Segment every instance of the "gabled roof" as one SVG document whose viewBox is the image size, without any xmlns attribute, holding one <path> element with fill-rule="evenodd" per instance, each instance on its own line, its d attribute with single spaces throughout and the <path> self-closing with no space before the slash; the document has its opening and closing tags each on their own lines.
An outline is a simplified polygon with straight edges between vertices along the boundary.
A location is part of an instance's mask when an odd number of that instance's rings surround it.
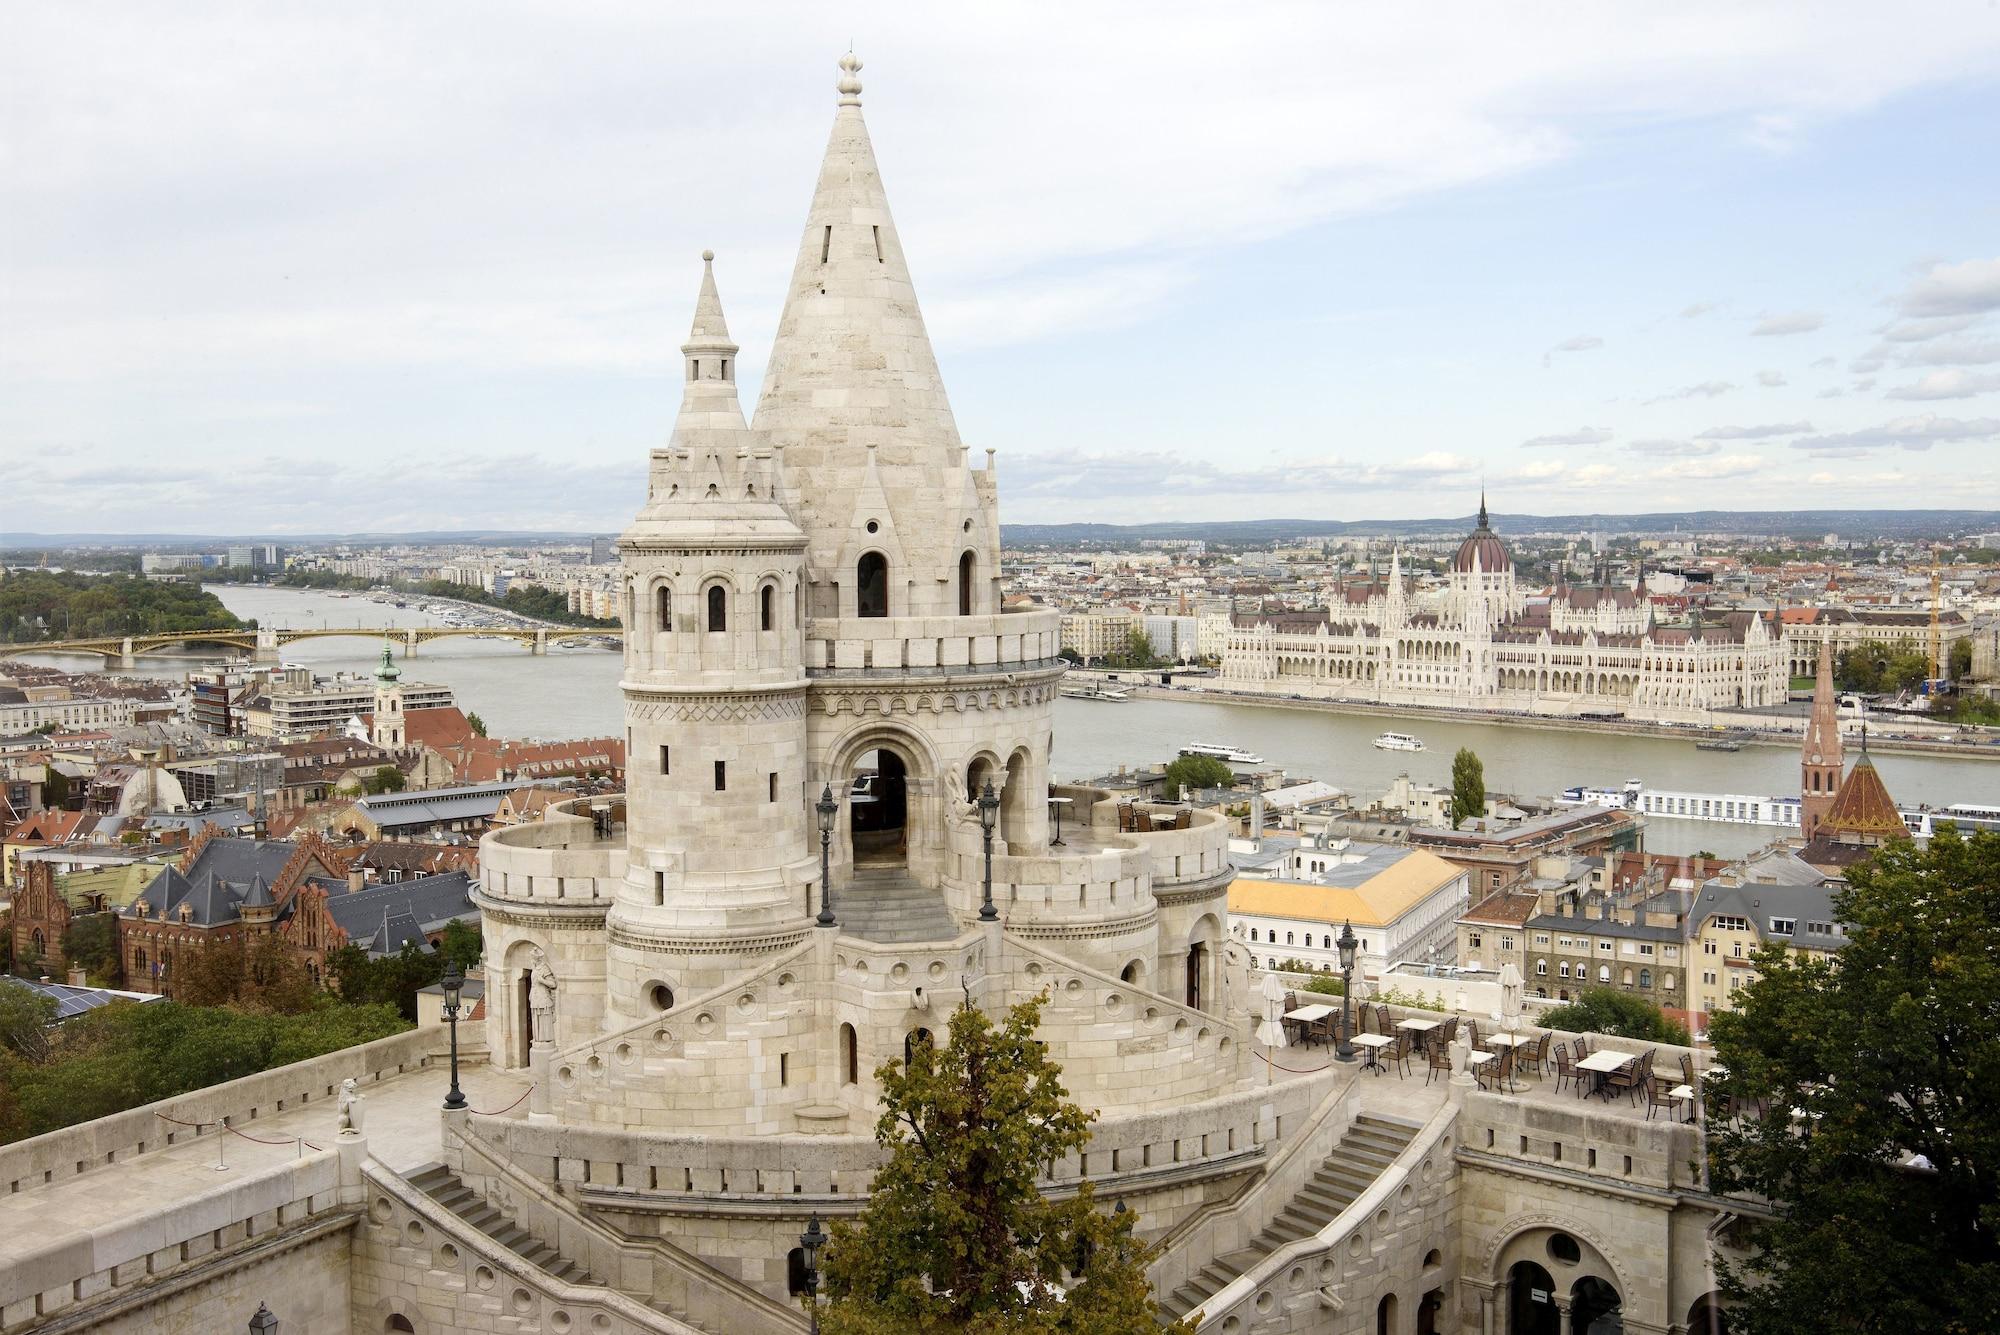
<svg viewBox="0 0 2000 1335">
<path fill-rule="evenodd" d="M 400 882 L 380 884 L 351 892 L 339 886 L 328 886 L 327 910 L 337 926 L 354 942 L 378 953 L 395 953 L 412 934 L 419 938 L 453 920 L 476 920 L 479 911 L 471 902 L 471 881 L 464 872 L 455 871 Z M 388 942 L 386 950 L 377 951 L 376 941 Z"/>
<path fill-rule="evenodd" d="M 1864 752 L 1842 782 L 1819 828 L 1827 834 L 1884 837 L 1907 837 L 1908 829 L 1869 757 Z"/>
</svg>

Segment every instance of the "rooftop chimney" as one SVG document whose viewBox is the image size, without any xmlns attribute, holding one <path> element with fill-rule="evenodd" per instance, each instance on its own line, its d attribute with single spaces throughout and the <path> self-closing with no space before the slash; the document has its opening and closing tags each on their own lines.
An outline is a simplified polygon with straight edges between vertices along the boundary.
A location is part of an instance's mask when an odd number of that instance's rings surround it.
<svg viewBox="0 0 2000 1335">
<path fill-rule="evenodd" d="M 366 880 L 365 873 L 360 867 L 354 867 L 349 870 L 347 878 L 347 889 L 349 893 L 359 892 L 366 887 Z"/>
<path fill-rule="evenodd" d="M 87 978 L 85 969 L 79 965 L 70 965 L 67 971 L 67 981 L 69 986 L 81 988 L 87 986 Z"/>
</svg>

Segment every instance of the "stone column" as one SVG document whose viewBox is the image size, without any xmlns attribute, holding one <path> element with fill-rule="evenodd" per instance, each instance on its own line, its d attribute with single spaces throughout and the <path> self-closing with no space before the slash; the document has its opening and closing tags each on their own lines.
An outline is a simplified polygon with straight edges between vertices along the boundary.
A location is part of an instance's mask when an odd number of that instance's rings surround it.
<svg viewBox="0 0 2000 1335">
<path fill-rule="evenodd" d="M 553 1122 L 551 1082 L 554 1050 L 554 1043 L 546 1037 L 537 1037 L 530 1044 L 528 1069 L 533 1083 L 529 1106 L 529 1120 L 533 1122 Z"/>
<path fill-rule="evenodd" d="M 121 669 L 130 670 L 136 668 L 136 657 L 132 637 L 127 636 L 122 639 L 121 644 L 120 665 Z"/>
<path fill-rule="evenodd" d="M 416 629 L 410 629 L 405 631 L 403 638 L 404 640 L 405 658 L 415 657 L 418 653 L 419 645 Z"/>
</svg>

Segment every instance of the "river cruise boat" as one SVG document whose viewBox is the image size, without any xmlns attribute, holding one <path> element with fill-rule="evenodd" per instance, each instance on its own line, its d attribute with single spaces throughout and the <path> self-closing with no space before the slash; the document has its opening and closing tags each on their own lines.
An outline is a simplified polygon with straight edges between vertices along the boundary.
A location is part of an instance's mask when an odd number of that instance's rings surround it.
<svg viewBox="0 0 2000 1335">
<path fill-rule="evenodd" d="M 1099 685 L 1076 685 L 1062 688 L 1060 694 L 1063 698 L 1085 700 L 1112 702 L 1124 702 L 1131 698 L 1128 691 Z"/>
<path fill-rule="evenodd" d="M 1219 760 L 1232 765 L 1259 765 L 1265 763 L 1263 757 L 1243 749 L 1213 744 L 1194 743 L 1181 746 L 1179 754 L 1183 756 L 1200 756 Z"/>
<path fill-rule="evenodd" d="M 1413 735 L 1394 732 L 1385 732 L 1374 739 L 1373 744 L 1376 749 L 1413 752 L 1420 752 L 1426 749 L 1425 743 L 1419 738 Z"/>
<path fill-rule="evenodd" d="M 1724 752 L 1740 752 L 1743 748 L 1743 742 L 1731 737 L 1705 738 L 1696 742 L 1696 749 L 1705 751 Z"/>
</svg>

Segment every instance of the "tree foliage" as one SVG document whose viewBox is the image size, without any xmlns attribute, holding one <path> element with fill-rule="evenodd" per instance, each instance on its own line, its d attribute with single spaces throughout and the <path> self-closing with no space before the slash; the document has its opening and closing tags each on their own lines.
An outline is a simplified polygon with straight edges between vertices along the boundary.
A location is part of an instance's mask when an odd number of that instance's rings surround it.
<svg viewBox="0 0 2000 1335">
<path fill-rule="evenodd" d="M 373 795 L 404 791 L 407 786 L 407 779 L 403 773 L 393 765 L 386 764 L 378 767 L 360 780 L 365 793 Z"/>
<path fill-rule="evenodd" d="M 1568 1004 L 1544 1011 L 1539 1021 L 1544 1027 L 1575 1032 L 1591 1032 L 1660 1044 L 1689 1045 L 1690 1036 L 1686 1026 L 1668 1018 L 1659 1007 L 1644 997 L 1609 987 L 1588 987 Z"/>
<path fill-rule="evenodd" d="M 176 965 L 173 989 L 175 999 L 193 1006 L 235 1006 L 247 1010 L 285 1015 L 305 1013 L 316 1005 L 321 990 L 289 944 L 275 934 L 265 934 L 248 943 L 240 939 L 210 942 L 184 952 Z"/>
<path fill-rule="evenodd" d="M 1164 771 L 1170 797 L 1177 797 L 1182 788 L 1193 791 L 1230 787 L 1234 782 L 1234 772 L 1227 763 L 1213 757 L 1197 755 L 1183 755 L 1167 764 Z"/>
<path fill-rule="evenodd" d="M 1068 1201 L 1044 1198 L 1037 1181 L 1057 1160 L 1087 1145 L 1092 1117 L 1070 1101 L 1056 1065 L 1035 1038 L 1042 1004 L 1038 998 L 1013 1007 L 1000 1025 L 969 1004 L 953 1014 L 945 1047 L 917 1042 L 907 1064 L 891 1061 L 876 1071 L 884 1092 L 875 1136 L 891 1157 L 875 1177 L 867 1206 L 854 1224 L 836 1223 L 826 1255 L 824 1289 L 831 1301 L 820 1324 L 831 1335 L 928 1335 L 932 1332 L 1075 1332 L 1079 1335 L 1137 1335 L 1161 1330 L 1144 1273 L 1148 1250 L 1132 1235 L 1133 1215 L 1098 1210 L 1088 1182 Z"/>
<path fill-rule="evenodd" d="M 241 627 L 242 623 L 211 593 L 192 583 L 151 580 L 124 575 L 96 576 L 71 572 L 31 571 L 10 572 L 0 580 L 0 640 L 9 643 Z"/>
<path fill-rule="evenodd" d="M 173 1000 L 143 1004 L 120 1001 L 66 1021 L 53 1032 L 50 1051 L 42 1061 L 32 1061 L 10 1050 L 0 1054 L 0 1142 L 36 1135 L 207 1086 L 394 1034 L 409 1027 L 389 1008 L 348 1006 L 322 995 L 309 1010 L 295 1015 L 255 1014 L 236 1009 L 193 1007 Z M 26 990 L 0 985 L 0 994 Z M 5 997 L 0 997 L 0 1017 L 5 1015 Z"/>
<path fill-rule="evenodd" d="M 466 715 L 467 722 L 473 733 L 482 738 L 489 736 L 487 725 L 481 716 L 476 712 L 471 712 Z"/>
<path fill-rule="evenodd" d="M 1750 1259 L 1725 1271 L 1725 1289 L 1735 1301 L 1730 1328 L 1755 1334 L 1799 1329 L 1800 1313 L 1812 1312 L 1818 1330 L 1889 1333 L 1989 1331 L 2000 1304 L 2000 836 L 1982 833 L 1965 840 L 1951 829 L 1924 846 L 1897 841 L 1851 871 L 1834 907 L 1848 934 L 1834 961 L 1767 948 L 1755 957 L 1758 976 L 1710 1026 L 1717 1057 L 1729 1072 L 1709 1093 L 1767 1102 L 1774 1114 L 1733 1123 L 1711 1120 L 1712 1181 L 1723 1190 L 1749 1190 L 1781 1203 L 1775 1220 L 1750 1220 L 1744 1237 Z"/>
<path fill-rule="evenodd" d="M 1865 641 L 1836 655 L 1835 680 L 1839 689 L 1871 693 L 1892 693 L 1916 689 L 1930 674 L 1930 660 L 1927 654 L 1909 640 L 1892 641 Z"/>
<path fill-rule="evenodd" d="M 102 985 L 116 985 L 121 981 L 122 973 L 116 934 L 116 914 L 105 912 L 74 917 L 63 935 L 62 948 L 67 964 L 84 968 L 87 977 Z"/>
<path fill-rule="evenodd" d="M 406 942 L 397 954 L 371 959 L 358 945 L 342 946 L 328 958 L 328 973 L 342 999 L 355 1004 L 393 1006 L 406 1020 L 415 1021 L 417 1013 L 416 993 L 441 982 L 447 961 L 457 959 L 463 969 L 478 961 L 479 953 L 479 930 L 469 924 L 451 923 L 443 932 L 443 949 L 425 952 L 414 942 Z"/>
<path fill-rule="evenodd" d="M 1452 766 L 1452 798 L 1449 812 L 1452 828 L 1456 829 L 1466 819 L 1482 816 L 1485 811 L 1486 794 L 1482 761 L 1472 749 L 1461 747 L 1455 755 Z"/>
</svg>

